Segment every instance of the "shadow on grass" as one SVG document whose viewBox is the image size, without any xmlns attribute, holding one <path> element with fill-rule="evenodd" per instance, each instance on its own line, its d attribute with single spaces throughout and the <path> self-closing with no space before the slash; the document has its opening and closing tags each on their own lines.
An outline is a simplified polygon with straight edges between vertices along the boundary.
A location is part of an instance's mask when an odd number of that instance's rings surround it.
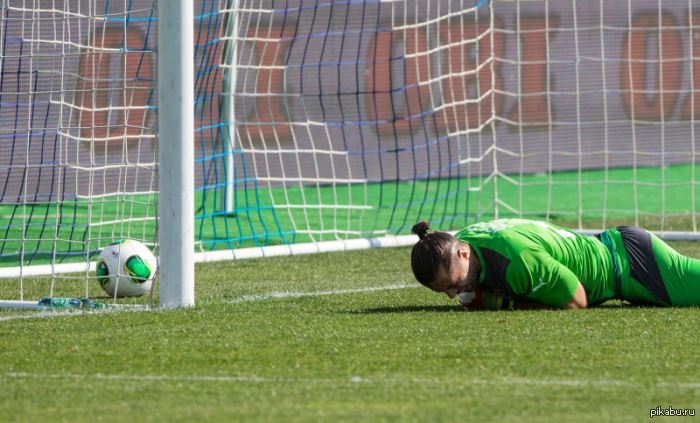
<svg viewBox="0 0 700 423">
<path fill-rule="evenodd" d="M 355 311 L 349 311 L 350 314 L 376 314 L 401 313 L 424 312 L 460 312 L 465 310 L 461 305 L 430 305 L 428 306 L 408 306 L 386 307 L 381 307 L 371 308 Z"/>
<path fill-rule="evenodd" d="M 380 314 L 403 313 L 428 312 L 468 312 L 472 313 L 491 312 L 495 310 L 467 310 L 463 307 L 459 305 L 427 305 L 425 306 L 405 306 L 369 308 L 361 310 L 351 311 L 347 311 L 348 314 Z M 593 309 L 604 310 L 627 309 L 664 308 L 653 304 L 633 304 L 620 301 L 614 300 L 603 304 L 592 307 Z M 514 310 L 508 311 L 514 313 L 543 310 L 556 311 L 567 311 L 563 309 L 545 307 L 540 309 L 518 310 Z"/>
<path fill-rule="evenodd" d="M 593 306 L 588 308 L 599 309 L 605 309 L 609 310 L 614 309 L 641 309 L 648 308 L 652 309 L 663 308 L 670 308 L 670 307 L 658 305 L 653 303 L 637 304 L 630 303 L 617 300 L 613 300 L 602 304 Z"/>
</svg>

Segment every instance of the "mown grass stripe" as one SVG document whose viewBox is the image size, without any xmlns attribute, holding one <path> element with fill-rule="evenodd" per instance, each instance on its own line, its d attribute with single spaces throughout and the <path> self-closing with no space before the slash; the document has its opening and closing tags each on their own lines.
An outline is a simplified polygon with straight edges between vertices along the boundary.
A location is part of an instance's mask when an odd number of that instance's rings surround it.
<svg viewBox="0 0 700 423">
<path fill-rule="evenodd" d="M 95 374 L 55 373 L 44 374 L 40 373 L 14 372 L 3 373 L 5 379 L 59 379 L 119 381 L 148 382 L 146 381 L 163 382 L 238 383 L 294 383 L 339 385 L 356 384 L 444 384 L 445 380 L 440 378 L 392 377 L 367 377 L 355 376 L 339 378 L 306 378 L 284 377 L 271 377 L 256 375 L 170 375 L 148 374 L 141 375 L 96 373 Z M 522 385 L 555 386 L 640 387 L 672 387 L 684 389 L 695 389 L 700 387 L 700 382 L 692 382 L 686 383 L 659 381 L 650 384 L 646 384 L 629 380 L 609 379 L 548 379 L 526 378 L 504 378 L 486 379 L 475 378 L 460 380 L 466 384 L 481 385 Z"/>
</svg>

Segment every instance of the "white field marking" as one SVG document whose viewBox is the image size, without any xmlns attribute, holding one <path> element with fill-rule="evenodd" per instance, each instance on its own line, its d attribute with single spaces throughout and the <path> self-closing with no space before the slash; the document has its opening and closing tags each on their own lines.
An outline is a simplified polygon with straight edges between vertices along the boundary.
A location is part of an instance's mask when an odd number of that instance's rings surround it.
<svg viewBox="0 0 700 423">
<path fill-rule="evenodd" d="M 42 311 L 28 312 L 17 314 L 0 315 L 0 322 L 19 320 L 25 320 L 43 318 L 52 318 L 68 316 L 100 314 L 122 312 L 128 311 L 129 312 L 139 311 L 156 310 L 148 308 L 108 308 L 101 310 L 71 310 L 71 309 L 55 311 Z"/>
<path fill-rule="evenodd" d="M 253 302 L 262 301 L 270 299 L 281 299 L 310 297 L 336 295 L 371 292 L 421 287 L 417 284 L 399 284 L 377 287 L 371 287 L 350 289 L 321 291 L 302 292 L 284 291 L 273 291 L 265 293 L 252 295 L 247 295 L 224 302 L 230 304 L 236 304 L 246 302 Z"/>
<path fill-rule="evenodd" d="M 354 376 L 343 378 L 307 378 L 269 377 L 254 375 L 163 375 L 149 374 L 141 375 L 119 374 L 105 374 L 47 373 L 6 372 L 0 376 L 5 379 L 56 379 L 73 380 L 143 382 L 190 382 L 213 383 L 230 383 L 241 382 L 262 384 L 267 383 L 296 383 L 342 385 L 353 384 L 426 384 L 443 385 L 445 381 L 439 378 L 366 377 Z M 518 378 L 500 378 L 498 379 L 472 379 L 460 380 L 469 384 L 527 386 L 533 385 L 558 387 L 565 386 L 579 387 L 584 386 L 603 387 L 607 386 L 618 387 L 643 388 L 645 384 L 622 380 L 608 379 L 540 379 Z M 685 389 L 696 389 L 700 387 L 700 383 L 689 383 L 658 382 L 647 385 L 651 387 L 665 387 Z"/>
<path fill-rule="evenodd" d="M 28 311 L 24 313 L 20 314 L 12 314 L 0 316 L 0 322 L 5 321 L 19 320 L 41 318 L 47 318 L 78 314 L 80 313 L 79 311 L 69 310 L 61 310 L 63 311 L 47 312 L 34 312 Z"/>
</svg>

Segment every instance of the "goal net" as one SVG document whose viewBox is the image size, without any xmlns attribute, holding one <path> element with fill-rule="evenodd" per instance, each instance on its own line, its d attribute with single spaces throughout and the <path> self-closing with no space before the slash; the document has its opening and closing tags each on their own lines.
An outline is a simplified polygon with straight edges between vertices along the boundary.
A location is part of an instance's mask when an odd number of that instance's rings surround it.
<svg viewBox="0 0 700 423">
<path fill-rule="evenodd" d="M 418 219 L 429 220 L 435 228 L 451 230 L 482 219 L 513 217 L 543 219 L 580 229 L 596 230 L 623 223 L 694 237 L 697 233 L 695 145 L 697 57 L 700 8 L 690 1 L 463 0 L 351 1 L 197 0 L 193 2 L 195 21 L 195 244 L 199 260 L 207 260 L 410 243 L 409 230 Z M 90 265 L 104 246 L 117 239 L 137 239 L 157 251 L 157 221 L 158 197 L 156 65 L 157 11 L 153 0 L 0 0 L 0 182 L 0 276 L 0 298 L 69 295 L 89 296 L 100 292 Z"/>
</svg>

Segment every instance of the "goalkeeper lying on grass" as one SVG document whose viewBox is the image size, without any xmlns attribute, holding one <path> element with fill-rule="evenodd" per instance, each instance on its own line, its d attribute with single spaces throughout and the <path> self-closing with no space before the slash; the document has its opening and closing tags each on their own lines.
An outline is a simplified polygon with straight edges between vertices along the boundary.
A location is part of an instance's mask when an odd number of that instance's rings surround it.
<svg viewBox="0 0 700 423">
<path fill-rule="evenodd" d="M 595 236 L 586 236 L 543 222 L 518 219 L 506 219 L 474 224 L 460 231 L 454 236 L 444 232 L 429 232 L 429 223 L 422 221 L 413 226 L 413 231 L 419 238 L 412 251 L 411 262 L 414 274 L 420 283 L 437 292 L 445 292 L 450 298 L 459 297 L 462 304 L 471 309 L 502 309 L 541 307 L 582 308 L 598 305 L 610 299 L 620 299 L 631 303 L 667 306 L 700 306 L 700 260 L 689 258 L 678 253 L 654 235 L 640 228 L 623 226 L 605 231 Z"/>
</svg>

